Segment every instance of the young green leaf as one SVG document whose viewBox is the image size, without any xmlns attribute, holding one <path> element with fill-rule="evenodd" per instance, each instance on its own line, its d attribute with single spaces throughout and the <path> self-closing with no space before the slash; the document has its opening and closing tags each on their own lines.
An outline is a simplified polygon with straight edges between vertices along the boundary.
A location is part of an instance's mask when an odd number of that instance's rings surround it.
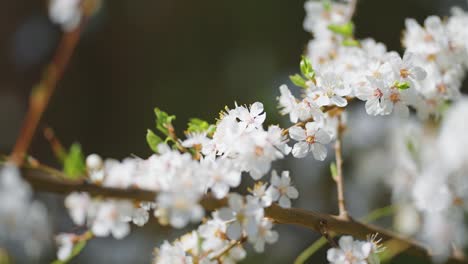
<svg viewBox="0 0 468 264">
<path fill-rule="evenodd" d="M 335 180 L 336 182 L 337 174 L 338 174 L 337 171 L 337 167 L 335 162 L 332 162 L 330 165 L 330 169 L 331 175 L 334 181 Z"/>
<path fill-rule="evenodd" d="M 146 136 L 146 140 L 149 146 L 154 152 L 158 152 L 158 145 L 164 141 L 152 131 L 149 129 L 148 128 Z"/>
<path fill-rule="evenodd" d="M 329 11 L 331 10 L 332 5 L 330 0 L 323 0 L 322 2 L 324 10 L 328 12 Z"/>
<path fill-rule="evenodd" d="M 352 22 L 348 22 L 344 24 L 332 24 L 328 25 L 328 29 L 333 32 L 337 34 L 339 34 L 345 37 L 352 37 L 354 32 L 354 25 Z"/>
<path fill-rule="evenodd" d="M 71 147 L 64 160 L 64 173 L 69 177 L 74 179 L 79 178 L 79 177 L 84 175 L 86 171 L 86 168 L 84 156 L 82 152 L 81 147 L 78 143 L 74 143 Z"/>
<path fill-rule="evenodd" d="M 207 122 L 201 119 L 197 118 L 191 118 L 189 121 L 188 125 L 187 132 L 191 133 L 196 132 L 194 133 L 205 132 L 210 126 L 211 125 Z"/>
<path fill-rule="evenodd" d="M 410 84 L 407 82 L 400 82 L 396 81 L 395 83 L 395 87 L 396 87 L 400 90 L 405 90 L 410 88 Z"/>
<path fill-rule="evenodd" d="M 214 132 L 216 128 L 216 126 L 208 123 L 208 122 L 198 118 L 191 118 L 189 121 L 186 133 L 202 133 L 204 132 L 208 134 L 206 135 L 212 135 Z"/>
<path fill-rule="evenodd" d="M 172 128 L 172 121 L 175 120 L 176 116 L 174 115 L 170 115 L 163 111 L 158 108 L 155 108 L 154 110 L 156 117 L 156 128 L 165 135 L 168 136 L 170 132 L 168 128 Z"/>
<path fill-rule="evenodd" d="M 310 61 L 307 57 L 303 56 L 302 57 L 300 64 L 300 69 L 302 74 L 308 79 L 313 79 L 315 76 L 315 72 Z"/>
<path fill-rule="evenodd" d="M 359 41 L 355 40 L 357 39 L 349 38 L 345 38 L 347 39 L 343 40 L 342 45 L 348 47 L 359 47 L 360 45 Z"/>
<path fill-rule="evenodd" d="M 291 74 L 290 79 L 294 85 L 295 84 L 297 86 L 304 88 L 308 88 L 307 83 L 306 85 L 306 80 L 298 74 L 294 74 L 296 75 L 292 75 Z"/>
</svg>

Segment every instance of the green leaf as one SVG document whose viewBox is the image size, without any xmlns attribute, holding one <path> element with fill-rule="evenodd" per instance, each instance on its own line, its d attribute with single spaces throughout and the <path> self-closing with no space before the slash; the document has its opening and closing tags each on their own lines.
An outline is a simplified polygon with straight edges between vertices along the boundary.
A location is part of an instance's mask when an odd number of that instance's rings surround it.
<svg viewBox="0 0 468 264">
<path fill-rule="evenodd" d="M 343 40 L 342 44 L 343 46 L 352 47 L 359 47 L 360 45 L 359 41 L 355 40 L 357 39 L 349 38 L 345 38 L 347 39 Z"/>
<path fill-rule="evenodd" d="M 324 10 L 327 11 L 331 11 L 331 6 L 332 8 L 331 1 L 329 0 L 323 0 L 322 2 Z"/>
<path fill-rule="evenodd" d="M 51 263 L 54 264 L 65 264 L 75 257 L 83 250 L 87 243 L 87 240 L 83 240 L 75 244 L 69 257 L 66 259 L 62 261 L 63 260 L 56 260 Z"/>
<path fill-rule="evenodd" d="M 302 57 L 300 64 L 300 68 L 301 72 L 307 79 L 311 79 L 315 78 L 315 72 L 310 61 L 307 57 L 303 56 Z"/>
<path fill-rule="evenodd" d="M 335 162 L 332 162 L 330 165 L 330 169 L 331 175 L 334 181 L 335 180 L 336 182 L 337 176 L 337 167 Z"/>
<path fill-rule="evenodd" d="M 290 80 L 291 80 L 294 85 L 307 89 L 305 88 L 309 88 L 308 87 L 306 83 L 306 81 L 302 76 L 298 75 L 300 74 L 290 75 Z"/>
<path fill-rule="evenodd" d="M 170 115 L 163 111 L 158 108 L 155 108 L 154 110 L 156 117 L 156 128 L 165 135 L 168 136 L 170 133 L 169 128 L 172 128 L 172 121 L 175 120 L 176 116 L 174 115 Z"/>
<path fill-rule="evenodd" d="M 189 120 L 188 127 L 186 133 L 201 133 L 206 132 L 208 136 L 210 136 L 215 132 L 216 128 L 216 126 L 205 121 L 201 119 L 197 118 L 192 118 Z"/>
<path fill-rule="evenodd" d="M 69 177 L 75 179 L 79 178 L 81 176 L 85 175 L 86 169 L 84 156 L 82 152 L 80 144 L 76 143 L 74 143 L 71 147 L 64 160 L 64 173 Z"/>
<path fill-rule="evenodd" d="M 332 24 L 328 25 L 328 29 L 333 32 L 337 34 L 339 34 L 346 37 L 350 37 L 353 36 L 354 30 L 354 25 L 352 22 L 348 22 L 344 24 Z"/>
<path fill-rule="evenodd" d="M 149 129 L 148 128 L 146 136 L 146 140 L 149 146 L 154 152 L 158 152 L 158 145 L 164 141 L 152 131 Z"/>
<path fill-rule="evenodd" d="M 401 82 L 395 81 L 394 86 L 397 88 L 401 90 L 405 90 L 410 88 L 410 86 L 408 82 Z"/>
</svg>

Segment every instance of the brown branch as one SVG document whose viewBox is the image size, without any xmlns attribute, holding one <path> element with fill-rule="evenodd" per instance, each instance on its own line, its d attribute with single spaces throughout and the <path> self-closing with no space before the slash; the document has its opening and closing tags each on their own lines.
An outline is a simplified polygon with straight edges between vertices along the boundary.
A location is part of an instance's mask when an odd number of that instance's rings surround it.
<svg viewBox="0 0 468 264">
<path fill-rule="evenodd" d="M 265 216 L 281 224 L 290 224 L 304 227 L 320 233 L 324 227 L 331 233 L 335 235 L 348 234 L 360 239 L 366 239 L 367 235 L 378 233 L 383 242 L 390 241 L 397 243 L 409 253 L 430 260 L 431 254 L 424 246 L 414 240 L 402 237 L 392 232 L 372 225 L 368 225 L 351 219 L 344 219 L 338 216 L 313 212 L 300 209 L 290 208 L 282 208 L 275 204 L 265 209 Z M 48 168 L 46 169 L 37 167 L 35 168 L 28 167 L 22 169 L 22 175 L 32 186 L 36 190 L 62 194 L 66 194 L 77 191 L 87 192 L 91 195 L 105 197 L 137 200 L 140 201 L 154 201 L 157 195 L 156 192 L 138 189 L 122 189 L 105 187 L 80 181 L 72 181 L 61 178 L 61 172 Z M 208 195 L 202 199 L 200 203 L 206 210 L 211 211 L 215 210 L 226 205 L 227 203 L 226 199 L 218 200 Z M 447 263 L 468 263 L 467 259 L 452 257 Z"/>
<path fill-rule="evenodd" d="M 343 170 L 342 147 L 342 136 L 344 128 L 343 126 L 342 119 L 341 115 L 338 116 L 338 120 L 337 137 L 335 143 L 335 147 L 336 169 L 336 176 L 334 179 L 336 183 L 337 189 L 337 194 L 339 213 L 339 217 L 344 219 L 348 219 L 349 217 L 346 207 L 344 195 L 344 189 Z"/>
<path fill-rule="evenodd" d="M 23 164 L 25 156 L 27 152 L 40 120 L 47 106 L 59 80 L 63 77 L 63 74 L 77 44 L 80 36 L 81 26 L 72 31 L 64 33 L 58 46 L 55 54 L 51 62 L 47 67 L 41 80 L 33 89 L 30 97 L 29 108 L 24 120 L 21 130 L 9 159 L 13 163 L 17 165 Z"/>
</svg>

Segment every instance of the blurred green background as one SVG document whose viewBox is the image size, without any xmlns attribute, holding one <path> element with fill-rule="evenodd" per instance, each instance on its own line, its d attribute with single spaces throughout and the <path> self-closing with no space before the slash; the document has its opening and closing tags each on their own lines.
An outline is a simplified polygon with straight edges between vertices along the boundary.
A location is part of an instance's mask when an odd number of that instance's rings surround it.
<svg viewBox="0 0 468 264">
<path fill-rule="evenodd" d="M 304 1 L 266 0 L 215 1 L 159 0 L 112 1 L 106 0 L 97 15 L 89 22 L 68 68 L 42 120 L 41 127 L 51 126 L 65 145 L 80 142 L 86 153 L 98 153 L 105 157 L 123 158 L 131 154 L 145 157 L 150 153 L 145 141 L 145 130 L 153 126 L 153 107 L 157 106 L 177 116 L 176 125 L 181 133 L 189 117 L 198 117 L 213 121 L 224 106 L 233 106 L 234 102 L 245 104 L 260 101 L 266 106 L 268 123 L 287 123 L 276 112 L 276 100 L 279 84 L 288 83 L 288 75 L 297 72 L 300 56 L 311 36 L 302 29 Z M 40 77 L 45 66 L 50 59 L 61 35 L 60 29 L 49 21 L 47 14 L 47 1 L 3 0 L 0 9 L 0 152 L 7 155 L 13 145 L 27 107 L 29 92 Z M 466 6 L 466 1 L 444 0 L 359 0 L 355 20 L 358 37 L 372 37 L 386 44 L 388 49 L 401 51 L 400 39 L 405 17 L 414 17 L 420 22 L 430 14 L 446 15 L 451 5 Z M 162 228 L 153 223 L 143 228 L 132 227 L 134 231 L 127 240 L 96 239 L 74 263 L 150 263 L 152 249 L 166 239 L 171 239 L 182 233 Z M 298 172 L 294 177 L 298 184 L 302 198 L 295 206 L 335 213 L 334 190 L 329 178 L 322 180 L 318 176 L 327 172 L 327 165 L 319 165 L 314 172 L 318 177 L 307 179 L 315 163 L 303 161 L 276 164 L 282 168 L 295 168 Z M 280 228 L 280 242 L 267 248 L 266 254 L 250 254 L 245 263 L 291 263 L 297 254 L 318 237 L 310 231 L 288 226 Z M 39 194 L 50 210 L 55 232 L 72 231 L 74 227 L 64 213 L 62 197 L 46 194 Z M 56 164 L 51 151 L 42 133 L 37 133 L 30 153 L 46 164 Z M 310 263 L 325 263 L 325 251 L 321 251 Z M 54 256 L 54 248 L 50 248 L 40 263 L 50 261 Z M 384 192 L 376 200 L 389 204 L 388 193 Z M 35 263 L 20 256 L 17 263 Z M 393 263 L 418 263 L 412 259 L 405 262 L 400 258 Z"/>
</svg>

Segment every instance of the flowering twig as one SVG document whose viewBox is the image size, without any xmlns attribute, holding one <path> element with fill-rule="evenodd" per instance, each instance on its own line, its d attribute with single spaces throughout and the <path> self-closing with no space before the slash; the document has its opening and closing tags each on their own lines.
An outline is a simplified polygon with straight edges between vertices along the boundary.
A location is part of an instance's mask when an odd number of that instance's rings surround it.
<svg viewBox="0 0 468 264">
<path fill-rule="evenodd" d="M 417 256 L 423 257 L 429 260 L 431 256 L 430 251 L 416 241 L 402 237 L 392 232 L 372 225 L 368 225 L 352 219 L 344 219 L 341 217 L 293 208 L 283 208 L 275 204 L 265 209 L 265 216 L 280 224 L 290 224 L 304 227 L 315 231 L 320 232 L 321 223 L 326 225 L 328 231 L 334 234 L 347 234 L 358 238 L 365 239 L 368 234 L 379 233 L 383 242 L 390 240 L 396 242 L 408 251 L 407 252 Z M 67 194 L 75 191 L 88 192 L 92 195 L 97 196 L 145 201 L 154 201 L 157 194 L 156 192 L 138 189 L 122 189 L 105 187 L 80 181 L 73 181 L 60 178 L 56 176 L 51 176 L 49 171 L 44 171 L 40 168 L 28 168 L 22 167 L 22 176 L 38 191 L 43 191 L 62 194 Z M 207 194 L 199 203 L 208 211 L 212 211 L 227 205 L 226 199 L 218 200 Z M 467 259 L 451 257 L 447 263 L 468 263 Z"/>
<path fill-rule="evenodd" d="M 327 238 L 322 236 L 302 252 L 296 259 L 294 264 L 303 264 L 308 259 L 316 252 L 320 249 L 327 244 Z M 386 216 L 393 214 L 395 210 L 394 206 L 390 205 L 385 207 L 379 208 L 372 211 L 364 217 L 359 220 L 364 223 L 369 223 L 379 219 Z M 335 235 L 331 235 L 332 239 Z"/>
<path fill-rule="evenodd" d="M 72 31 L 64 33 L 51 62 L 47 67 L 41 80 L 33 89 L 30 98 L 29 108 L 23 123 L 21 130 L 9 159 L 13 163 L 19 165 L 23 164 L 24 158 L 30 145 L 40 120 L 59 81 L 62 77 L 68 63 L 78 42 L 81 30 L 81 25 Z"/>
<path fill-rule="evenodd" d="M 211 260 L 218 260 L 219 263 L 222 263 L 221 258 L 228 253 L 229 253 L 229 251 L 233 249 L 235 246 L 240 245 L 247 241 L 247 236 L 246 238 L 245 236 L 240 239 L 241 240 L 233 241 L 222 251 L 217 255 L 211 258 Z"/>
<path fill-rule="evenodd" d="M 342 152 L 342 135 L 344 127 L 343 128 L 342 118 L 339 114 L 338 119 L 337 137 L 335 143 L 335 147 L 336 169 L 336 177 L 334 177 L 337 187 L 337 193 L 339 213 L 339 217 L 344 219 L 348 219 L 349 217 L 345 204 L 344 191 L 343 174 L 342 169 L 343 165 Z"/>
</svg>

